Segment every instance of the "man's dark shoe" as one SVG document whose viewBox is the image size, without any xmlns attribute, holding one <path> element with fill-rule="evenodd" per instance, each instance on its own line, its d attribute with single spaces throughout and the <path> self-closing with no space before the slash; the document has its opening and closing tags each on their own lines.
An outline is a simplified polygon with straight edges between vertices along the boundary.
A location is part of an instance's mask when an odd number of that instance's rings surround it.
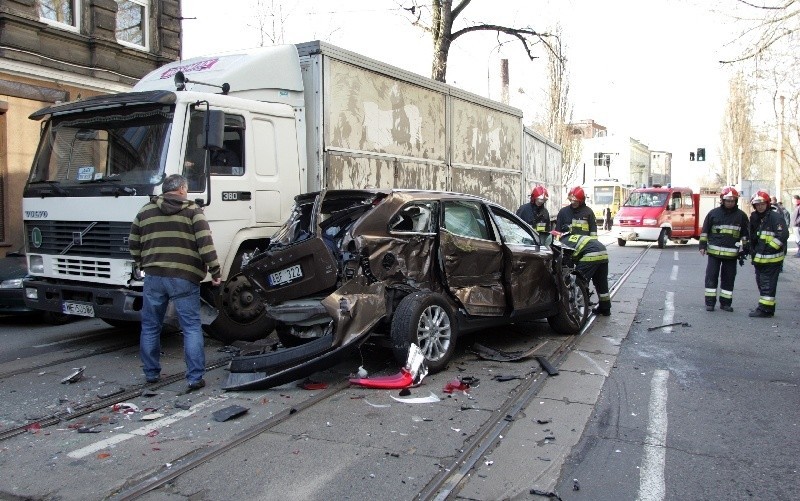
<svg viewBox="0 0 800 501">
<path fill-rule="evenodd" d="M 611 314 L 610 310 L 602 310 L 598 308 L 596 308 L 592 310 L 592 313 L 596 315 L 608 316 L 612 315 Z"/>
<path fill-rule="evenodd" d="M 714 305 L 706 305 L 706 311 L 714 311 L 715 307 Z"/>
<path fill-rule="evenodd" d="M 773 317 L 775 313 L 769 312 L 768 312 L 759 308 L 755 309 L 749 313 L 749 317 L 760 318 L 764 318 Z"/>
<path fill-rule="evenodd" d="M 200 379 L 199 381 L 193 382 L 188 384 L 187 388 L 187 392 L 189 392 L 197 390 L 203 388 L 206 384 L 204 379 Z"/>
<path fill-rule="evenodd" d="M 729 312 L 733 312 L 733 309 L 731 305 L 720 305 L 720 309 Z"/>
<path fill-rule="evenodd" d="M 151 377 L 146 377 L 146 381 L 148 384 L 152 384 L 157 383 L 160 381 L 160 376 L 155 376 Z"/>
</svg>

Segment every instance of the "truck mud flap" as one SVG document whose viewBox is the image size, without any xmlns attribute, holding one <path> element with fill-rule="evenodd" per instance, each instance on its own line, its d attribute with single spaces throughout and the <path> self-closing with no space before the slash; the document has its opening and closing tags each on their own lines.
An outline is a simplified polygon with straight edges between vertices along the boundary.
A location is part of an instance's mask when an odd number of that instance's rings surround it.
<svg viewBox="0 0 800 501">
<path fill-rule="evenodd" d="M 223 390 L 229 391 L 234 390 L 257 390 L 268 389 L 295 381 L 310 376 L 315 373 L 333 366 L 345 359 L 358 347 L 360 343 L 354 342 L 338 348 L 333 349 L 313 358 L 301 361 L 295 360 L 296 364 L 259 372 L 231 372 L 223 386 Z"/>
<path fill-rule="evenodd" d="M 332 348 L 333 339 L 333 335 L 327 335 L 317 339 L 292 348 L 286 348 L 262 354 L 236 357 L 231 360 L 229 370 L 233 373 L 262 372 L 265 371 L 275 371 L 319 355 Z"/>
</svg>

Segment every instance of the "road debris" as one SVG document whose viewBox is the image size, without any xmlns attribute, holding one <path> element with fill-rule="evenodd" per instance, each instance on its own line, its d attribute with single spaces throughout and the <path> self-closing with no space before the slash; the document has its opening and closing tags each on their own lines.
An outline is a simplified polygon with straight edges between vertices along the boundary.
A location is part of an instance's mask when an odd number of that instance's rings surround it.
<svg viewBox="0 0 800 501">
<path fill-rule="evenodd" d="M 401 398 L 393 396 L 391 398 L 399 402 L 411 404 L 429 403 L 433 403 L 441 401 L 439 397 L 432 392 L 426 397 L 421 397 Z"/>
<path fill-rule="evenodd" d="M 663 328 L 677 326 L 687 327 L 691 327 L 691 325 L 687 322 L 672 322 L 674 323 L 670 323 L 652 327 L 650 327 L 646 330 L 651 331 L 652 331 Z"/>
<path fill-rule="evenodd" d="M 362 377 L 349 379 L 350 383 L 368 388 L 379 389 L 400 389 L 419 384 L 426 375 L 428 371 L 427 367 L 423 364 L 425 358 L 418 346 L 412 343 L 409 348 L 409 352 L 406 364 L 397 374 L 386 376 L 379 376 L 367 378 Z M 360 374 L 363 367 L 359 367 Z"/>
<path fill-rule="evenodd" d="M 533 356 L 536 351 L 546 344 L 546 342 L 541 342 L 533 348 L 526 350 L 508 352 L 487 347 L 478 343 L 473 343 L 471 350 L 482 359 L 503 362 L 510 362 L 522 360 Z"/>
<path fill-rule="evenodd" d="M 86 368 L 85 366 L 78 368 L 73 368 L 74 372 L 69 375 L 61 380 L 61 384 L 70 384 L 78 381 L 81 379 Z"/>
<path fill-rule="evenodd" d="M 536 359 L 544 370 L 549 374 L 547 375 L 554 376 L 559 374 L 558 369 L 549 362 L 545 357 L 541 356 L 537 356 Z"/>
<path fill-rule="evenodd" d="M 237 405 L 232 405 L 214 412 L 212 415 L 213 419 L 218 422 L 223 422 L 240 416 L 248 412 L 248 408 Z"/>
</svg>

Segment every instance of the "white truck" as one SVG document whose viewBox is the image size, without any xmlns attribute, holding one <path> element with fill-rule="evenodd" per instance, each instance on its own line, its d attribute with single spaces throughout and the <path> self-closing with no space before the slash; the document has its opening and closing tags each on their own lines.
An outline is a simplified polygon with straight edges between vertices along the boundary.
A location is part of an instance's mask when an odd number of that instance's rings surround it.
<svg viewBox="0 0 800 501">
<path fill-rule="evenodd" d="M 127 240 L 131 222 L 139 208 L 160 191 L 160 183 L 168 174 L 183 173 L 189 181 L 190 196 L 205 207 L 223 272 L 224 285 L 217 288 L 204 281 L 201 294 L 220 311 L 206 332 L 223 341 L 259 339 L 269 334 L 273 327 L 247 279 L 236 273 L 258 248 L 263 249 L 276 228 L 288 217 L 295 195 L 324 188 L 402 187 L 477 193 L 515 211 L 535 184 L 545 184 L 552 195 L 561 194 L 561 148 L 524 127 L 519 110 L 319 41 L 196 58 L 168 64 L 144 77 L 130 92 L 89 98 L 52 106 L 33 113 L 30 118 L 44 121 L 40 143 L 23 196 L 23 214 L 30 279 L 25 282 L 26 304 L 36 309 L 100 318 L 112 325 L 132 325 L 140 319 L 142 282 L 129 254 Z"/>
</svg>

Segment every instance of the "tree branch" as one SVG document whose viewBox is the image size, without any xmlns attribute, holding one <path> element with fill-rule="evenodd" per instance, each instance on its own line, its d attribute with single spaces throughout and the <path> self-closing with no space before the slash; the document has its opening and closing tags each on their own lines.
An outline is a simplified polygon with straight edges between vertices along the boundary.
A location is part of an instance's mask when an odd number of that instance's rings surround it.
<svg viewBox="0 0 800 501">
<path fill-rule="evenodd" d="M 470 32 L 483 31 L 494 31 L 515 37 L 520 40 L 529 58 L 534 61 L 537 57 L 533 55 L 530 45 L 530 41 L 526 37 L 534 37 L 544 44 L 551 53 L 561 60 L 561 55 L 556 52 L 544 38 L 554 38 L 558 39 L 558 36 L 550 33 L 540 33 L 529 28 L 512 28 L 499 25 L 480 24 L 466 27 L 452 33 L 451 40 L 454 40 L 460 36 Z"/>
</svg>

